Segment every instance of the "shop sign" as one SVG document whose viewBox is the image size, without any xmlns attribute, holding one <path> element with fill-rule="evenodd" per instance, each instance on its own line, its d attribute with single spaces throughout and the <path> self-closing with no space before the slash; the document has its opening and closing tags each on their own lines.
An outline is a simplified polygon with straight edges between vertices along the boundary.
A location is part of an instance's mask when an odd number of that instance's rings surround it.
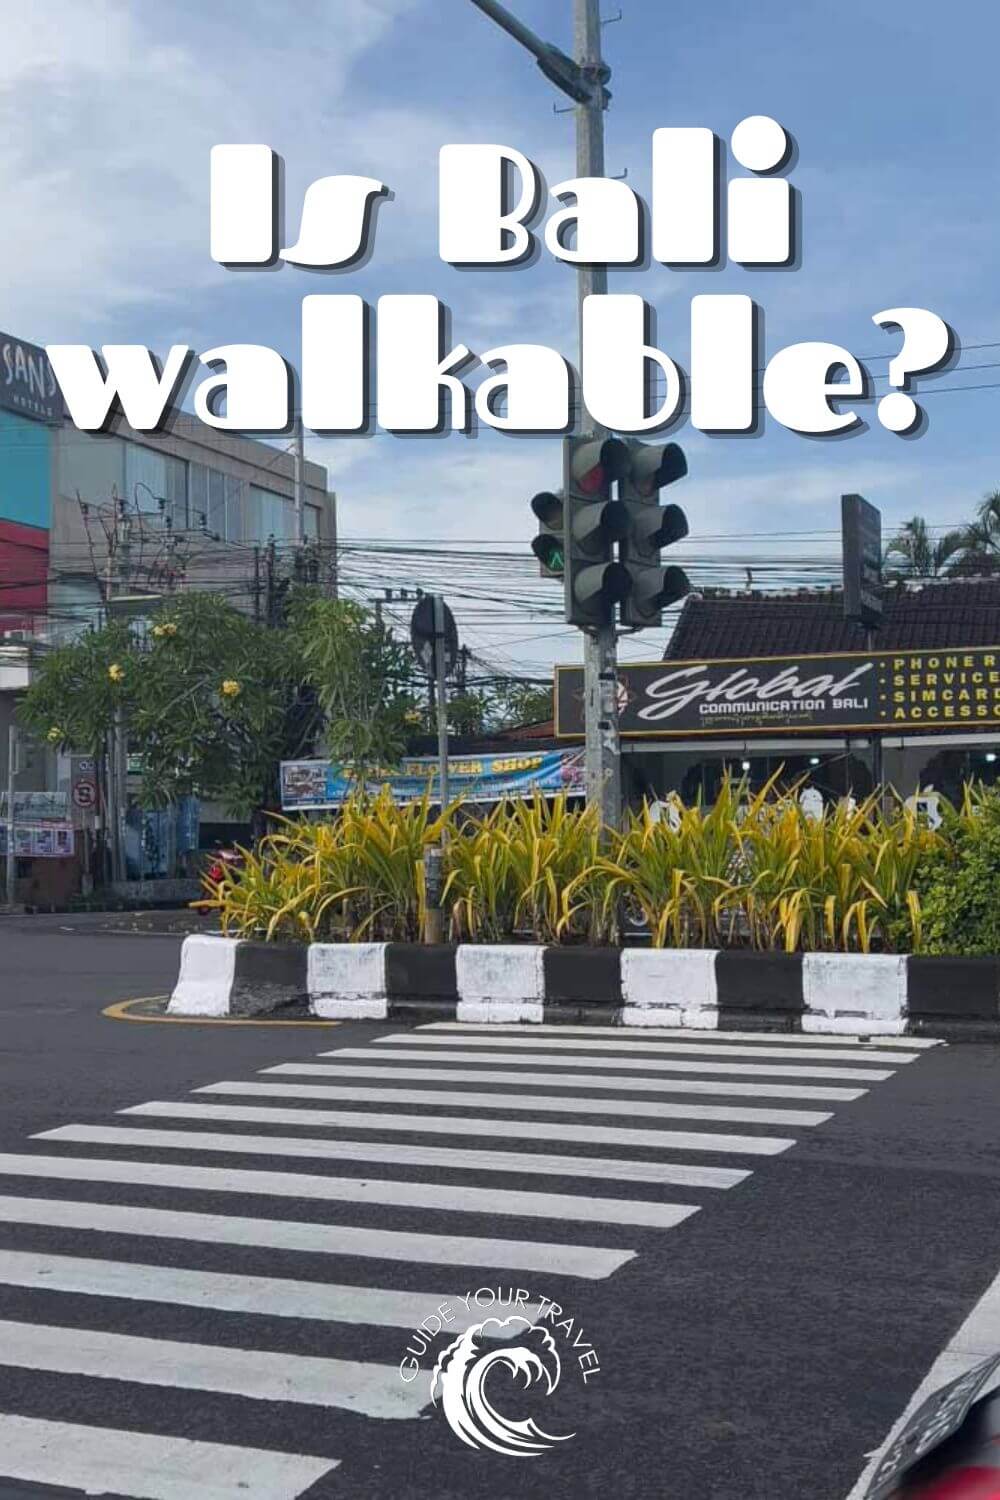
<svg viewBox="0 0 1000 1500">
<path fill-rule="evenodd" d="M 0 332 L 0 406 L 26 416 L 48 422 L 61 422 L 63 415 L 63 401 L 52 367 L 44 349 Z"/>
<path fill-rule="evenodd" d="M 1000 725 L 1000 646 L 890 652 L 863 652 L 740 659 L 667 661 L 620 665 L 618 701 L 622 736 L 658 738 L 765 733 L 973 728 Z M 584 681 L 581 667 L 556 667 L 556 736 L 575 739 L 584 736 Z"/>
</svg>

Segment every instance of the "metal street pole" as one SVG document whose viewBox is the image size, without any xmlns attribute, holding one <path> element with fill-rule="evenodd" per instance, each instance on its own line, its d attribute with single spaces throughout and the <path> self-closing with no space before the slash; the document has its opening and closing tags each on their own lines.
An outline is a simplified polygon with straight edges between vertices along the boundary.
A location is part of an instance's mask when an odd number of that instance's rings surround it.
<svg viewBox="0 0 1000 1500">
<path fill-rule="evenodd" d="M 437 716 L 440 802 L 442 813 L 446 807 L 449 799 L 447 704 L 445 665 L 446 646 L 444 602 L 440 595 L 434 598 L 434 642 L 437 701 Z"/>
<path fill-rule="evenodd" d="M 304 432 L 301 410 L 296 413 L 294 424 L 294 443 L 293 454 L 295 537 L 296 545 L 301 547 L 305 541 L 304 518 L 304 493 L 305 489 L 304 476 Z"/>
<path fill-rule="evenodd" d="M 613 622 L 584 634 L 585 770 L 588 806 L 598 806 L 603 824 L 611 828 L 620 827 L 622 810 L 621 768 L 617 692 L 616 628 Z M 604 142 L 604 110 L 599 0 L 575 0 L 575 61 L 594 80 L 590 101 L 576 106 L 576 138 L 577 176 L 596 177 L 605 175 Z M 580 265 L 578 273 L 579 341 L 581 370 L 583 359 L 583 305 L 587 296 L 607 294 L 607 273 L 604 267 Z M 603 431 L 587 420 L 581 405 L 581 428 L 588 424 L 598 436 Z"/>
<path fill-rule="evenodd" d="M 577 176 L 604 176 L 604 87 L 609 75 L 602 58 L 599 0 L 574 0 L 574 59 L 570 59 L 528 29 L 496 0 L 471 1 L 535 56 L 544 75 L 576 102 Z M 603 823 L 610 828 L 620 826 L 622 805 L 620 747 L 617 695 L 616 629 L 613 623 L 584 635 L 585 721 L 585 769 L 588 806 L 598 806 Z M 578 289 L 580 329 L 580 363 L 582 368 L 582 311 L 585 297 L 607 293 L 606 268 L 579 266 Z M 581 409 L 580 429 L 602 436 L 603 430 Z"/>
</svg>

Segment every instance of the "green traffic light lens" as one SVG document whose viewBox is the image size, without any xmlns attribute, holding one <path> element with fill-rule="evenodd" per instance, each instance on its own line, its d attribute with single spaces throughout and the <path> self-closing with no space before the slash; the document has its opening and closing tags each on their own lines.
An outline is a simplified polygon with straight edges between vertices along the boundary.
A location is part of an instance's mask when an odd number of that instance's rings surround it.
<svg viewBox="0 0 1000 1500">
<path fill-rule="evenodd" d="M 563 573 L 565 569 L 564 546 L 558 538 L 550 535 L 541 535 L 532 540 L 532 550 L 543 566 L 552 572 Z"/>
</svg>

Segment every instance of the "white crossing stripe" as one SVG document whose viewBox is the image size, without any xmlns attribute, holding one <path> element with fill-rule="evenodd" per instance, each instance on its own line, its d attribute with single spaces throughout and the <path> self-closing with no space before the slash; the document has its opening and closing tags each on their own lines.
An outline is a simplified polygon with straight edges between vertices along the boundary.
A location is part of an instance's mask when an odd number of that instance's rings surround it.
<svg viewBox="0 0 1000 1500">
<path fill-rule="evenodd" d="M 452 1032 L 464 1035 L 505 1033 L 529 1036 L 538 1033 L 560 1035 L 623 1038 L 623 1028 L 564 1025 L 559 1023 L 499 1023 L 438 1022 L 424 1024 L 414 1029 L 418 1032 Z M 709 1034 L 711 1040 L 749 1042 L 758 1039 L 770 1044 L 801 1045 L 805 1039 L 801 1033 L 759 1033 L 713 1029 Z M 908 1050 L 924 1050 L 945 1045 L 941 1040 L 911 1037 L 888 1037 L 879 1035 L 876 1045 L 881 1048 L 896 1048 Z M 808 1036 L 809 1045 L 822 1046 L 834 1051 L 838 1048 L 870 1044 L 864 1034 L 822 1035 Z M 631 1030 L 633 1035 L 682 1040 L 698 1040 L 693 1028 L 665 1027 L 638 1027 Z"/>
<path fill-rule="evenodd" d="M 735 1123 L 776 1125 L 786 1127 L 819 1125 L 832 1117 L 829 1112 L 750 1108 L 710 1105 L 674 1104 L 658 1101 L 637 1101 L 620 1099 L 562 1098 L 534 1095 L 522 1096 L 476 1092 L 301 1084 L 241 1083 L 226 1081 L 194 1089 L 194 1093 L 258 1094 L 321 1100 L 334 1099 L 371 1103 L 418 1104 L 470 1109 L 510 1110 L 549 1113 L 590 1114 Z"/>
<path fill-rule="evenodd" d="M 716 1075 L 745 1078 L 818 1079 L 839 1082 L 882 1082 L 894 1076 L 893 1071 L 845 1066 L 789 1065 L 768 1062 L 756 1063 L 719 1062 L 711 1059 L 685 1060 L 637 1057 L 635 1062 L 617 1057 L 593 1056 L 575 1057 L 569 1054 L 550 1055 L 559 1068 L 604 1067 L 610 1077 L 612 1073 L 634 1068 L 644 1073 Z M 543 1054 L 527 1055 L 500 1051 L 473 1055 L 484 1064 L 507 1063 L 522 1066 L 542 1065 Z M 409 1062 L 445 1063 L 453 1054 L 408 1052 L 404 1054 Z M 365 1056 L 390 1057 L 395 1055 L 387 1048 L 375 1054 L 365 1052 Z M 340 1050 L 317 1054 L 321 1057 L 336 1058 L 343 1054 Z M 343 1053 L 353 1053 L 356 1049 L 343 1048 Z"/>
<path fill-rule="evenodd" d="M 413 1419 L 429 1403 L 424 1381 L 416 1389 L 400 1380 L 398 1366 L 156 1339 L 84 1329 L 0 1321 L 0 1366 L 63 1373 L 149 1385 L 231 1394 L 266 1401 L 341 1408 L 371 1417 Z"/>
<path fill-rule="evenodd" d="M 655 1148 L 765 1155 L 781 1154 L 795 1144 L 794 1139 L 721 1135 L 713 1133 L 567 1124 L 544 1121 L 496 1120 L 481 1118 L 411 1115 L 303 1108 L 219 1106 L 167 1101 L 153 1101 L 121 1110 L 120 1114 L 272 1124 L 334 1127 L 391 1132 L 510 1138 L 573 1141 L 589 1145 L 638 1146 Z M 264 1089 L 271 1093 L 289 1093 L 283 1086 L 243 1085 L 219 1085 L 217 1091 L 239 1095 Z"/>
<path fill-rule="evenodd" d="M 523 1033 L 518 1036 L 506 1035 L 502 1046 L 518 1048 L 546 1047 L 573 1050 L 593 1050 L 624 1054 L 651 1051 L 657 1054 L 674 1053 L 690 1055 L 705 1054 L 712 1057 L 779 1057 L 797 1059 L 831 1060 L 828 1048 L 811 1046 L 739 1045 L 709 1041 L 622 1040 L 605 1036 L 601 1038 L 563 1038 L 547 1036 L 542 1041 Z M 916 1060 L 918 1054 L 863 1048 L 838 1050 L 837 1059 L 899 1064 Z M 402 1033 L 373 1038 L 376 1045 L 412 1045 L 432 1047 L 454 1046 L 454 1037 L 411 1033 Z M 493 1036 L 476 1034 L 463 1039 L 463 1046 L 490 1047 L 496 1044 Z"/>
<path fill-rule="evenodd" d="M 789 1099 L 828 1102 L 852 1102 L 864 1096 L 866 1089 L 822 1086 L 679 1079 L 672 1077 L 617 1077 L 610 1073 L 579 1075 L 524 1071 L 522 1065 L 527 1060 L 517 1056 L 507 1058 L 508 1064 L 517 1064 L 517 1071 L 491 1071 L 480 1066 L 473 1069 L 460 1066 L 462 1062 L 481 1064 L 505 1059 L 464 1053 L 434 1054 L 431 1063 L 460 1065 L 455 1067 L 400 1066 L 394 1061 L 397 1055 L 407 1063 L 416 1063 L 413 1053 L 378 1053 L 379 1060 L 388 1059 L 392 1065 L 360 1065 L 338 1061 L 344 1057 L 372 1057 L 366 1048 L 344 1048 L 341 1052 L 321 1054 L 338 1060 L 332 1063 L 292 1063 L 260 1070 L 267 1073 L 295 1073 L 331 1078 L 336 1074 L 385 1080 L 509 1084 L 536 1084 L 548 1087 L 575 1087 L 579 1089 L 694 1094 L 722 1094 L 727 1096 Z M 530 1063 L 539 1066 L 593 1067 L 599 1060 L 532 1057 Z M 655 1061 L 644 1068 L 658 1067 Z"/>
<path fill-rule="evenodd" d="M 727 1189 L 745 1180 L 750 1171 L 616 1158 L 605 1158 L 409 1145 L 181 1130 L 134 1129 L 101 1126 L 71 1125 L 36 1134 L 33 1139 L 194 1151 L 229 1152 L 251 1155 L 307 1157 L 485 1171 L 604 1178 L 641 1182 Z"/>
<path fill-rule="evenodd" d="M 482 1320 L 482 1314 L 473 1304 L 467 1312 L 456 1294 L 446 1296 L 436 1292 L 404 1292 L 390 1289 L 217 1272 L 62 1255 L 0 1250 L 0 1285 L 122 1299 L 327 1322 L 359 1323 L 369 1326 L 413 1329 L 435 1308 L 448 1303 L 453 1315 L 448 1325 L 457 1333 Z"/>
<path fill-rule="evenodd" d="M 164 1186 L 199 1191 L 275 1196 L 318 1201 L 557 1219 L 567 1219 L 671 1229 L 698 1211 L 697 1205 L 654 1202 L 374 1179 L 335 1178 L 302 1173 L 259 1171 L 180 1165 L 174 1163 L 0 1154 L 0 1176 L 13 1175 L 88 1182 L 110 1182 L 141 1186 Z M 339 1234 L 339 1226 L 328 1226 L 331 1234 Z"/>
<path fill-rule="evenodd" d="M 10 1479 L 97 1495 L 110 1494 L 138 1497 L 142 1500 L 262 1500 L 292 1500 L 340 1465 L 340 1461 L 209 1442 L 0 1414 L 0 1474 Z"/>
<path fill-rule="evenodd" d="M 33 1199 L 17 1196 L 0 1197 L 0 1222 L 29 1224 L 134 1236 L 141 1236 L 391 1260 L 534 1271 L 592 1279 L 604 1279 L 634 1257 L 634 1251 L 565 1244 L 367 1229 L 350 1226 L 244 1218 L 56 1199 Z"/>
</svg>

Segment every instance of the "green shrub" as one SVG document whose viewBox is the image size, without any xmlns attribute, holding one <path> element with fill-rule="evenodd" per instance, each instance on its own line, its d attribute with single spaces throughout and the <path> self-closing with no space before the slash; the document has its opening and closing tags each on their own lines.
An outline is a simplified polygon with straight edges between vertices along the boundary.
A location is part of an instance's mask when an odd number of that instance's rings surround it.
<svg viewBox="0 0 1000 1500">
<path fill-rule="evenodd" d="M 984 955 L 1000 953 L 1000 825 L 991 806 L 981 826 L 968 828 L 959 833 L 952 850 L 932 860 L 921 876 L 922 940 L 919 951 L 934 954 Z"/>
</svg>

